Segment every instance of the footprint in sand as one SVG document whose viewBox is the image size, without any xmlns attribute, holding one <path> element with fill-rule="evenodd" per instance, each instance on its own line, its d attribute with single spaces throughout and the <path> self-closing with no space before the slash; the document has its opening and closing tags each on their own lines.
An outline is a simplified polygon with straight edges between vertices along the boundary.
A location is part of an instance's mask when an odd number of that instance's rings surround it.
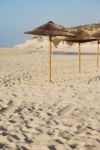
<svg viewBox="0 0 100 150">
<path fill-rule="evenodd" d="M 64 107 L 60 110 L 59 110 L 57 114 L 61 117 L 65 117 L 71 114 L 75 108 L 74 105 L 67 105 Z"/>
<path fill-rule="evenodd" d="M 0 110 L 0 113 L 3 114 L 7 112 L 10 108 L 11 107 L 13 106 L 13 102 L 14 101 L 10 100 L 7 105 L 6 107 L 2 107 Z"/>
</svg>

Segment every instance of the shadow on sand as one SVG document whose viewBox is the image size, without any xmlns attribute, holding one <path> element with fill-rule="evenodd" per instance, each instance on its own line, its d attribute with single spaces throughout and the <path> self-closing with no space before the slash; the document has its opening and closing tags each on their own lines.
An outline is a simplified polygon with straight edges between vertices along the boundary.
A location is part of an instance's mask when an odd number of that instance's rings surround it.
<svg viewBox="0 0 100 150">
<path fill-rule="evenodd" d="M 69 52 L 59 51 L 56 51 L 52 52 L 52 54 L 57 55 L 78 55 L 78 52 Z M 92 52 L 81 52 L 81 55 L 96 55 L 96 53 Z"/>
</svg>

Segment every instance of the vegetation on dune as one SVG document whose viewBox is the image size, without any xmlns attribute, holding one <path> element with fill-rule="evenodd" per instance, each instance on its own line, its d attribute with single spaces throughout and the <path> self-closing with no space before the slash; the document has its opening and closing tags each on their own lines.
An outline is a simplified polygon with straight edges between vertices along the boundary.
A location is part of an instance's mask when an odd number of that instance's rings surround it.
<svg viewBox="0 0 100 150">
<path fill-rule="evenodd" d="M 93 23 L 95 24 L 82 25 L 77 26 L 68 28 L 66 29 L 70 31 L 75 31 L 79 29 L 84 30 L 92 34 L 93 33 L 99 31 L 100 31 L 100 23 Z"/>
</svg>

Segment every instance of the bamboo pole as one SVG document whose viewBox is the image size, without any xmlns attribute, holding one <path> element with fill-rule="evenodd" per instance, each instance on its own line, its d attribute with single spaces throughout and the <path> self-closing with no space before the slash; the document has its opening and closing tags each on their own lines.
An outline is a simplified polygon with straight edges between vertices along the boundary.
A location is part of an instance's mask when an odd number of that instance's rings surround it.
<svg viewBox="0 0 100 150">
<path fill-rule="evenodd" d="M 79 69 L 79 74 L 81 71 L 81 47 L 80 46 L 81 44 L 79 42 L 79 50 L 78 57 Z"/>
<path fill-rule="evenodd" d="M 52 74 L 51 69 L 51 65 L 52 57 L 51 59 L 52 49 L 52 36 L 49 36 L 49 81 L 51 84 L 51 78 Z"/>
<path fill-rule="evenodd" d="M 97 42 L 98 47 L 97 45 L 97 67 L 99 67 L 99 39 Z"/>
</svg>

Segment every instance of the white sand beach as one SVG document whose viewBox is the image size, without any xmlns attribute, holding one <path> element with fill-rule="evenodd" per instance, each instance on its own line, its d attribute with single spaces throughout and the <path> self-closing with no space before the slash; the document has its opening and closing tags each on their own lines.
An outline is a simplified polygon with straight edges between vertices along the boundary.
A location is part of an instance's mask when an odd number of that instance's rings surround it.
<svg viewBox="0 0 100 150">
<path fill-rule="evenodd" d="M 78 64 L 77 45 L 70 47 L 68 46 L 60 48 L 54 48 L 52 52 L 52 83 L 48 83 L 48 49 L 44 48 L 35 50 L 31 48 L 22 49 L 18 48 L 0 48 L 0 149 L 5 150 L 74 150 L 100 150 L 100 65 L 97 69 L 96 64 L 96 46 L 95 42 L 91 44 L 83 44 L 82 47 L 81 63 L 82 71 L 79 75 L 78 70 Z"/>
</svg>

